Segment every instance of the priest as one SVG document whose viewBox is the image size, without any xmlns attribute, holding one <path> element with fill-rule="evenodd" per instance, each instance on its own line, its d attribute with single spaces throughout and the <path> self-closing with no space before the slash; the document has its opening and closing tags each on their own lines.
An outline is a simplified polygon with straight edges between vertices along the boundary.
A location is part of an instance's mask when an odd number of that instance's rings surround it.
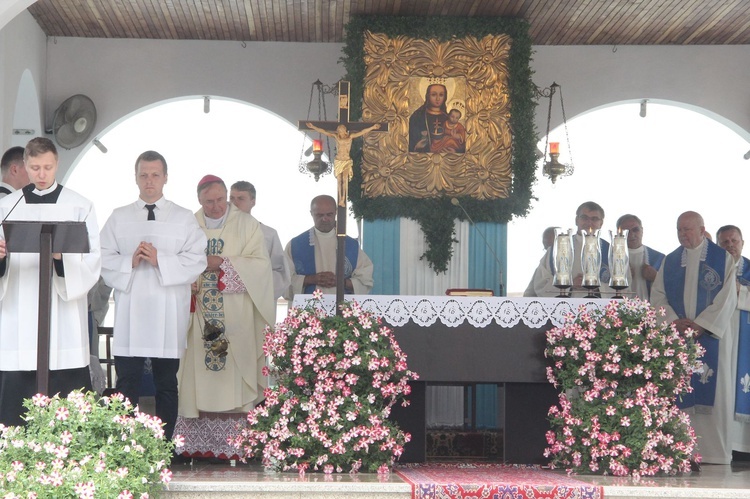
<svg viewBox="0 0 750 499">
<path fill-rule="evenodd" d="M 736 264 L 738 300 L 738 306 L 733 318 L 733 327 L 737 328 L 736 334 L 732 334 L 732 371 L 729 379 L 734 380 L 733 394 L 727 394 L 728 406 L 726 410 L 732 443 L 733 461 L 737 460 L 746 461 L 750 460 L 750 278 L 750 259 L 741 255 L 744 244 L 742 233 L 739 227 L 732 225 L 725 225 L 718 230 L 716 236 L 717 244 L 731 254 Z"/>
<path fill-rule="evenodd" d="M 640 218 L 632 214 L 625 214 L 619 218 L 616 225 L 618 229 L 628 230 L 627 240 L 631 278 L 629 291 L 636 296 L 646 301 L 650 300 L 651 286 L 662 263 L 665 255 L 643 244 L 643 227 Z"/>
<path fill-rule="evenodd" d="M 733 256 L 706 238 L 703 217 L 695 212 L 689 211 L 680 215 L 677 222 L 679 247 L 667 256 L 658 272 L 651 291 L 652 305 L 658 309 L 663 307 L 666 312 L 666 321 L 672 322 L 681 333 L 690 328 L 697 332 L 698 342 L 707 350 L 703 358 L 703 372 L 694 374 L 691 382 L 694 392 L 685 396 L 678 406 L 692 413 L 691 421 L 698 437 L 697 448 L 705 463 L 716 464 L 730 464 L 732 447 L 729 422 L 733 416 L 729 408 L 734 397 L 732 373 L 732 367 L 735 363 L 732 357 L 734 324 L 733 319 L 737 304 L 736 281 L 736 268 Z"/>
<path fill-rule="evenodd" d="M 285 251 L 289 261 L 293 262 L 292 271 L 292 283 L 287 298 L 292 301 L 294 294 L 310 294 L 316 289 L 321 289 L 324 294 L 336 294 L 336 263 L 337 251 L 336 222 L 336 202 L 332 196 L 320 195 L 311 200 L 311 214 L 314 223 L 313 227 L 292 239 L 287 245 Z M 373 286 L 373 263 L 359 245 L 356 239 L 347 236 L 345 246 L 344 283 L 345 293 L 368 294 Z"/>
<path fill-rule="evenodd" d="M 582 286 L 583 276 L 581 258 L 584 236 L 581 232 L 601 229 L 604 219 L 604 210 L 599 204 L 592 201 L 588 201 L 580 205 L 576 211 L 575 223 L 578 231 L 574 236 L 574 249 L 572 265 L 572 296 L 583 296 L 589 292 Z M 553 262 L 554 248 L 550 246 L 542 259 L 532 279 L 533 286 L 529 287 L 528 296 L 550 297 L 554 296 L 560 292 L 553 284 L 555 272 L 555 267 Z M 601 263 L 599 275 L 601 285 L 599 289 L 614 293 L 608 286 L 610 275 L 608 263 L 609 243 L 603 239 L 600 239 Z"/>
<path fill-rule="evenodd" d="M 53 254 L 53 265 L 50 326 L 49 377 L 49 396 L 58 393 L 65 396 L 74 389 L 91 389 L 87 313 L 87 293 L 99 279 L 101 264 L 99 234 L 93 203 L 57 182 L 58 155 L 54 143 L 47 138 L 37 137 L 28 142 L 24 152 L 24 162 L 31 184 L 4 197 L 0 202 L 0 218 L 10 220 L 39 221 L 66 221 L 85 222 L 88 233 L 89 253 Z M 5 239 L 0 240 L 0 423 L 7 425 L 22 425 L 23 399 L 32 397 L 36 392 L 36 376 L 38 341 L 38 317 L 40 261 L 38 253 L 8 253 Z"/>
<path fill-rule="evenodd" d="M 188 348 L 180 373 L 180 415 L 184 418 L 197 418 L 205 413 L 246 413 L 262 400 L 267 381 L 261 372 L 266 363 L 263 348 L 265 326 L 275 324 L 275 307 L 271 266 L 260 224 L 250 215 L 229 204 L 226 185 L 220 177 L 206 174 L 197 185 L 198 199 L 202 208 L 194 215 L 207 237 L 207 268 L 199 277 L 194 289 L 193 309 L 188 336 Z"/>
</svg>

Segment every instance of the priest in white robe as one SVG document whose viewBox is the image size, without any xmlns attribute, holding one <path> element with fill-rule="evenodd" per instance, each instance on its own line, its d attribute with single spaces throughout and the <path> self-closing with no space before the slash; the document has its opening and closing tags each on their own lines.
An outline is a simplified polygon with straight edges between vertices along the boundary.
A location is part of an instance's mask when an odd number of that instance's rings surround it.
<svg viewBox="0 0 750 499">
<path fill-rule="evenodd" d="M 53 254 L 49 358 L 49 396 L 59 392 L 63 397 L 75 389 L 90 390 L 88 322 L 87 317 L 87 292 L 99 279 L 101 263 L 98 226 L 93 205 L 89 200 L 57 183 L 55 176 L 58 165 L 58 157 L 55 145 L 49 139 L 40 137 L 30 140 L 25 149 L 25 166 L 32 184 L 10 194 L 0 201 L 0 218 L 14 221 L 66 221 L 85 222 L 88 233 L 89 253 Z M 0 244 L 0 423 L 8 425 L 22 424 L 23 399 L 32 397 L 36 392 L 37 349 L 42 347 L 38 345 L 39 253 L 8 253 L 4 234 Z"/>
<path fill-rule="evenodd" d="M 640 218 L 631 214 L 627 214 L 620 217 L 616 223 L 617 229 L 628 230 L 627 241 L 629 255 L 630 277 L 628 292 L 628 296 L 635 296 L 647 301 L 650 301 L 651 286 L 662 263 L 665 255 L 643 244 L 643 227 Z"/>
<path fill-rule="evenodd" d="M 588 295 L 590 291 L 582 286 L 583 278 L 582 260 L 581 256 L 584 239 L 583 231 L 587 232 L 600 230 L 604 221 L 604 209 L 595 202 L 590 201 L 582 204 L 577 208 L 575 220 L 577 231 L 573 238 L 572 279 L 573 277 L 571 296 L 580 297 Z M 554 248 L 550 247 L 540 262 L 532 278 L 533 288 L 533 296 L 544 297 L 552 297 L 557 295 L 561 292 L 554 284 L 555 269 L 553 260 Z M 600 287 L 594 291 L 614 295 L 615 291 L 609 287 L 610 273 L 608 263 L 609 243 L 605 240 L 600 238 L 601 265 L 599 272 Z M 529 297 L 532 291 L 528 289 Z"/>
<path fill-rule="evenodd" d="M 171 439 L 176 422 L 178 407 L 178 368 L 187 346 L 187 334 L 192 283 L 206 268 L 205 235 L 198 225 L 191 211 L 165 199 L 163 190 L 168 178 L 167 162 L 162 155 L 154 151 L 146 151 L 137 158 L 135 165 L 135 178 L 140 197 L 131 204 L 115 209 L 102 230 L 102 275 L 106 284 L 114 289 L 115 311 L 113 334 L 113 351 L 117 376 L 116 389 L 138 406 L 146 358 L 151 358 L 155 390 L 155 412 L 165 425 L 165 437 Z"/>
<path fill-rule="evenodd" d="M 266 246 L 271 260 L 274 291 L 274 298 L 277 299 L 285 294 L 291 282 L 290 265 L 284 253 L 284 249 L 281 244 L 277 231 L 271 227 L 259 222 L 263 233 Z M 242 211 L 252 215 L 252 210 L 255 206 L 256 202 L 256 190 L 252 183 L 245 181 L 238 181 L 231 186 L 230 193 L 230 202 Z"/>
<path fill-rule="evenodd" d="M 718 230 L 716 236 L 717 244 L 731 254 L 736 263 L 736 267 L 738 298 L 738 306 L 733 318 L 733 326 L 737 329 L 732 335 L 732 352 L 731 357 L 734 361 L 731 366 L 730 380 L 734 380 L 733 392 L 728 409 L 729 414 L 734 416 L 729 422 L 733 456 L 733 460 L 739 459 L 746 462 L 750 454 L 750 259 L 741 255 L 744 244 L 742 233 L 738 226 L 730 225 L 725 225 Z"/>
<path fill-rule="evenodd" d="M 666 321 L 674 323 L 678 330 L 694 329 L 698 334 L 698 340 L 706 350 L 703 360 L 703 372 L 694 374 L 691 384 L 695 392 L 684 397 L 678 405 L 692 413 L 691 421 L 698 437 L 697 450 L 706 464 L 730 464 L 732 447 L 731 422 L 733 418 L 734 382 L 732 378 L 732 367 L 735 363 L 732 354 L 734 342 L 732 335 L 736 331 L 734 315 L 737 304 L 735 262 L 731 255 L 706 238 L 703 219 L 698 213 L 690 211 L 681 214 L 676 223 L 680 247 L 666 256 L 653 285 L 651 295 L 652 305 L 658 309 L 662 307 L 666 310 Z"/>
<path fill-rule="evenodd" d="M 206 271 L 199 277 L 195 291 L 188 340 L 188 348 L 180 374 L 180 415 L 184 418 L 196 418 L 209 413 L 246 413 L 263 399 L 267 380 L 262 371 L 265 364 L 263 349 L 265 327 L 275 324 L 275 306 L 270 262 L 260 224 L 250 215 L 227 203 L 227 187 L 219 177 L 207 175 L 198 184 L 198 197 L 202 208 L 194 215 L 208 239 L 207 245 L 208 263 Z"/>
<path fill-rule="evenodd" d="M 291 303 L 295 294 L 309 294 L 318 288 L 325 294 L 336 294 L 336 257 L 337 251 L 336 216 L 336 202 L 332 196 L 322 195 L 314 198 L 311 203 L 311 213 L 315 226 L 292 239 L 287 245 L 285 251 L 287 256 L 292 263 L 292 284 L 287 297 Z M 368 294 L 373 286 L 373 263 L 359 245 L 357 240 L 347 236 L 345 246 L 345 259 L 344 270 L 345 274 L 344 291 L 349 294 Z"/>
</svg>

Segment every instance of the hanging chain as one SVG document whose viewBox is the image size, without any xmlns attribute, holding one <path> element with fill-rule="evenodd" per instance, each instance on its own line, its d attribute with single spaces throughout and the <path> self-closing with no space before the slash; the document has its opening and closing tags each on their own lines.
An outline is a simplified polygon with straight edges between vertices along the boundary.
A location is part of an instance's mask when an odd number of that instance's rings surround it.
<svg viewBox="0 0 750 499">
<path fill-rule="evenodd" d="M 562 115 L 563 122 L 568 150 L 568 154 L 570 159 L 570 163 L 571 167 L 574 164 L 572 154 L 572 150 L 570 144 L 569 136 L 566 117 L 564 106 L 563 94 L 562 93 L 562 87 L 558 86 L 560 92 L 560 96 Z"/>
</svg>

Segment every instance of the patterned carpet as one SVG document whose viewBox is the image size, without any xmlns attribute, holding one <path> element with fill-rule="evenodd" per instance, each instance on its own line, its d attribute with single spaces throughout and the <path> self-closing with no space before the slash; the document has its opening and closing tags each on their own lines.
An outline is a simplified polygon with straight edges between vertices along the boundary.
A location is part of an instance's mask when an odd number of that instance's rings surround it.
<svg viewBox="0 0 750 499">
<path fill-rule="evenodd" d="M 510 499 L 603 499 L 603 488 L 596 486 L 559 474 L 549 472 L 534 466 L 527 466 L 481 463 L 433 463 L 414 465 L 400 465 L 395 470 L 399 476 L 412 486 L 412 499 L 454 499 L 465 498 Z"/>
</svg>

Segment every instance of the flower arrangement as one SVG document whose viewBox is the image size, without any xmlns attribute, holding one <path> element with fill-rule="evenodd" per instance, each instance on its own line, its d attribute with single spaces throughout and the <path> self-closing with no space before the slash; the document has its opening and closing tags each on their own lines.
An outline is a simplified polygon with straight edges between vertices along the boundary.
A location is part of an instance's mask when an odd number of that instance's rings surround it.
<svg viewBox="0 0 750 499">
<path fill-rule="evenodd" d="M 696 440 L 688 415 L 675 406 L 677 398 L 691 390 L 690 377 L 704 349 L 693 339 L 694 332 L 689 330 L 683 334 L 663 320 L 664 310 L 657 312 L 647 302 L 636 299 L 621 301 L 612 301 L 601 311 L 588 312 L 582 305 L 577 318 L 571 314 L 562 326 L 548 331 L 545 356 L 553 361 L 547 369 L 548 380 L 560 390 L 559 405 L 551 406 L 549 413 L 552 429 L 546 433 L 548 445 L 545 452 L 553 467 L 564 467 L 570 472 L 599 472 L 620 476 L 630 475 L 637 477 L 690 471 L 690 459 L 700 460 L 700 456 L 693 456 Z"/>
<path fill-rule="evenodd" d="M 131 403 L 120 394 L 100 399 L 94 392 L 73 391 L 65 398 L 56 395 L 52 398 L 39 394 L 23 402 L 27 410 L 24 426 L 0 426 L 0 497 L 26 499 L 55 497 L 60 498 L 85 498 L 102 497 L 124 499 L 147 498 L 171 480 L 172 474 L 167 467 L 171 459 L 174 443 L 165 440 L 161 420 L 132 409 Z"/>
<path fill-rule="evenodd" d="M 246 459 L 260 454 L 265 466 L 280 471 L 297 470 L 302 474 L 309 469 L 326 473 L 367 471 L 387 473 L 411 437 L 388 419 L 392 405 L 401 399 L 404 406 L 409 405 L 404 396 L 410 393 L 408 382 L 419 377 L 408 369 L 406 359 L 389 328 L 381 324 L 380 318 L 362 310 L 357 303 L 342 304 L 340 315 L 330 316 L 318 305 L 323 295 L 317 290 L 307 307 L 293 307 L 283 322 L 267 330 L 264 353 L 271 358 L 272 368 L 266 368 L 266 373 L 277 376 L 278 386 L 265 389 L 265 401 L 248 414 L 247 424 L 231 442 L 243 451 Z"/>
</svg>

